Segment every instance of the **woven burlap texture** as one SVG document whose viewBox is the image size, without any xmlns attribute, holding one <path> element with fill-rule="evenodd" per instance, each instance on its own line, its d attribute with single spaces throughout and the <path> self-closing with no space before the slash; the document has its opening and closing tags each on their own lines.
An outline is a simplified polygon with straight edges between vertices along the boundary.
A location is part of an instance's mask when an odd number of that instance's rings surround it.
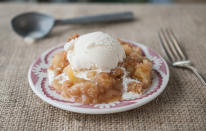
<svg viewBox="0 0 206 131">
<path fill-rule="evenodd" d="M 0 3 L 0 8 L 0 131 L 13 131 L 17 130 L 36 131 L 44 130 L 49 131 L 56 131 L 68 130 L 75 131 L 79 130 L 112 131 L 131 131 L 143 130 L 154 131 L 169 131 L 178 130 L 193 131 L 195 130 L 206 131 L 206 90 L 191 72 L 187 70 L 174 68 L 170 67 L 171 74 L 169 83 L 166 89 L 158 98 L 147 104 L 137 109 L 122 113 L 102 115 L 89 115 L 74 113 L 56 108 L 44 102 L 34 94 L 29 85 L 27 78 L 28 69 L 33 60 L 46 50 L 58 44 L 65 42 L 67 38 L 75 33 L 82 34 L 99 30 L 110 34 L 113 36 L 142 43 L 158 52 L 162 55 L 158 35 L 158 31 L 163 27 L 171 27 L 175 32 L 188 55 L 194 64 L 202 73 L 206 73 L 206 64 L 205 60 L 206 56 L 206 14 L 206 5 L 156 5 L 116 4 L 59 4 L 11 4 Z M 134 12 L 136 20 L 132 22 L 97 25 L 75 26 L 69 25 L 56 27 L 47 38 L 43 39 L 32 45 L 25 44 L 22 38 L 16 35 L 12 30 L 10 23 L 11 18 L 20 13 L 27 11 L 37 11 L 51 14 L 56 18 L 65 18 L 103 13 L 122 11 L 130 10 Z"/>
</svg>

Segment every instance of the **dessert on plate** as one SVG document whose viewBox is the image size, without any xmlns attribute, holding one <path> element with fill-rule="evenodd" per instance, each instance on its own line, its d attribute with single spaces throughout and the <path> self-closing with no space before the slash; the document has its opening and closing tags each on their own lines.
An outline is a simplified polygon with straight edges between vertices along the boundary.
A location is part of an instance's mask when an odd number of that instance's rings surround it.
<svg viewBox="0 0 206 131">
<path fill-rule="evenodd" d="M 142 53 L 139 47 L 130 44 L 130 43 L 119 40 L 114 39 L 109 35 L 105 33 L 101 32 L 94 32 L 79 36 L 78 33 L 68 39 L 67 43 L 64 46 L 64 51 L 56 53 L 53 57 L 49 66 L 48 71 L 49 85 L 51 86 L 59 93 L 64 97 L 80 103 L 87 104 L 92 104 L 107 103 L 118 100 L 130 98 L 132 96 L 137 94 L 141 95 L 151 85 L 152 81 L 152 63 L 149 59 L 142 55 Z"/>
</svg>

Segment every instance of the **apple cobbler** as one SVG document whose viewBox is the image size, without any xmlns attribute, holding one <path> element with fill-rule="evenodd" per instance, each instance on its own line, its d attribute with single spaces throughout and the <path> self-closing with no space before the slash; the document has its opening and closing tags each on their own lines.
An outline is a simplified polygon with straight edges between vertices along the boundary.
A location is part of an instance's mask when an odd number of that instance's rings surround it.
<svg viewBox="0 0 206 131">
<path fill-rule="evenodd" d="M 67 58 L 67 52 L 65 51 L 59 52 L 54 55 L 49 66 L 48 71 L 52 71 L 55 78 L 51 80 L 50 85 L 55 88 L 56 91 L 60 93 L 63 97 L 68 98 L 76 102 L 87 104 L 91 104 L 106 103 L 114 101 L 123 99 L 123 94 L 130 92 L 140 94 L 144 93 L 145 89 L 146 89 L 151 85 L 152 63 L 149 59 L 142 55 L 140 48 L 130 44 L 130 43 L 122 41 L 118 39 L 118 43 L 119 42 L 123 48 L 126 56 L 122 61 L 118 63 L 118 65 L 109 72 L 100 72 L 96 70 L 88 70 L 84 71 L 86 75 L 85 77 L 86 79 L 78 77 L 78 72 L 72 68 L 71 64 Z M 76 34 L 68 40 L 68 42 L 79 37 L 80 36 Z"/>
</svg>

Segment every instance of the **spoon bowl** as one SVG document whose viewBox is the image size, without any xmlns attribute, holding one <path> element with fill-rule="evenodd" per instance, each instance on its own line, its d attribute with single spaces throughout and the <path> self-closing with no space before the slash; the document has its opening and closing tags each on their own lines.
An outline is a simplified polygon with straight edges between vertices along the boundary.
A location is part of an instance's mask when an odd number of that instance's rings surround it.
<svg viewBox="0 0 206 131">
<path fill-rule="evenodd" d="M 48 15 L 34 12 L 28 12 L 30 13 L 25 13 L 17 16 L 13 18 L 11 22 L 12 26 L 12 27 L 17 34 L 25 38 L 27 37 L 35 39 L 39 39 L 45 37 L 51 30 L 54 25 L 55 21 L 53 17 Z"/>
</svg>

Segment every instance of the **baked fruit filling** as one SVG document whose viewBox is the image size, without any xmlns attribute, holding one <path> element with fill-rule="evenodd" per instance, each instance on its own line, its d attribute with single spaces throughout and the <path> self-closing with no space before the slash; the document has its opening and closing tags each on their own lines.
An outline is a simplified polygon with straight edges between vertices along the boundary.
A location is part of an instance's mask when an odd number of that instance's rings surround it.
<svg viewBox="0 0 206 131">
<path fill-rule="evenodd" d="M 123 41 L 118 40 L 125 52 L 126 56 L 122 62 L 119 62 L 117 67 L 112 69 L 110 72 L 100 72 L 92 70 L 86 72 L 86 79 L 80 78 L 76 75 L 77 71 L 73 70 L 67 58 L 67 52 L 65 51 L 59 52 L 54 55 L 50 64 L 48 70 L 53 71 L 55 78 L 51 83 L 50 86 L 54 87 L 56 91 L 60 93 L 63 97 L 68 98 L 76 102 L 87 104 L 109 103 L 110 102 L 123 99 L 123 94 L 130 92 L 137 94 L 143 94 L 145 90 L 151 85 L 152 81 L 151 82 L 152 70 L 152 63 L 149 59 L 142 55 L 140 48 Z M 70 41 L 79 37 L 77 33 L 67 41 Z"/>
</svg>

